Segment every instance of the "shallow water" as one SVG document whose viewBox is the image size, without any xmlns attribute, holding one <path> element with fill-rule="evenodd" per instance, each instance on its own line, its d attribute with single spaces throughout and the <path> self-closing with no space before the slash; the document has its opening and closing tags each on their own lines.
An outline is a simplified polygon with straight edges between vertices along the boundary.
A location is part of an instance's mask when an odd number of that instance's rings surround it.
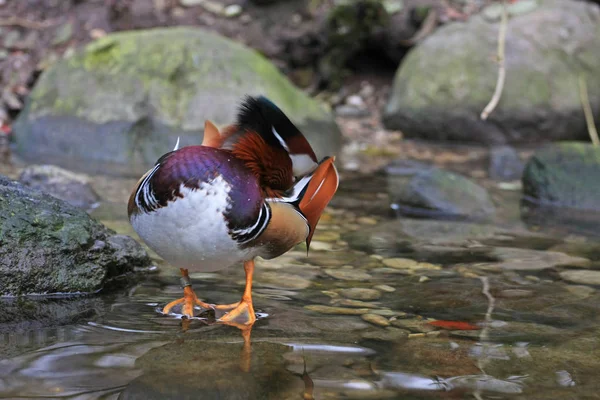
<svg viewBox="0 0 600 400">
<path fill-rule="evenodd" d="M 347 179 L 319 226 L 308 258 L 302 246 L 273 261 L 258 260 L 254 288 L 254 304 L 261 317 L 250 330 L 214 323 L 214 315 L 205 312 L 190 322 L 159 313 L 161 306 L 181 295 L 177 271 L 155 259 L 159 268 L 132 287 L 90 299 L 47 299 L 48 309 L 63 310 L 72 317 L 29 330 L 21 326 L 0 336 L 0 398 L 139 399 L 416 399 L 442 398 L 510 399 L 598 399 L 600 359 L 600 293 L 593 279 L 600 274 L 600 244 L 593 239 L 562 229 L 542 230 L 525 226 L 519 219 L 517 192 L 493 189 L 494 200 L 503 206 L 493 224 L 397 219 L 390 213 L 382 177 Z M 215 303 L 229 303 L 239 300 L 245 275 L 240 264 L 218 273 L 192 275 L 195 290 L 202 299 Z M 117 231 L 132 235 L 123 206 L 133 182 L 97 177 L 95 186 L 108 201 L 92 214 Z"/>
</svg>

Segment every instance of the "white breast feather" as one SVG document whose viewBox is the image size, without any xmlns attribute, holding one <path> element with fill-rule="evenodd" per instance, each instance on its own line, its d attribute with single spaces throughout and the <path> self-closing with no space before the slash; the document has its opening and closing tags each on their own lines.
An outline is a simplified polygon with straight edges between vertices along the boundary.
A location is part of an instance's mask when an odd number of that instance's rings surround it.
<svg viewBox="0 0 600 400">
<path fill-rule="evenodd" d="M 151 248 L 173 266 L 184 268 L 188 268 L 193 271 L 214 271 L 226 268 L 231 265 L 248 259 L 251 255 L 249 251 L 239 249 L 237 243 L 229 236 L 226 222 L 223 215 L 229 205 L 228 200 L 228 194 L 231 189 L 229 184 L 220 176 L 210 182 L 201 184 L 199 189 L 190 189 L 182 185 L 179 190 L 183 197 L 170 202 L 167 207 L 160 208 L 150 213 L 141 213 L 133 216 L 131 222 L 134 229 L 147 244 Z"/>
</svg>

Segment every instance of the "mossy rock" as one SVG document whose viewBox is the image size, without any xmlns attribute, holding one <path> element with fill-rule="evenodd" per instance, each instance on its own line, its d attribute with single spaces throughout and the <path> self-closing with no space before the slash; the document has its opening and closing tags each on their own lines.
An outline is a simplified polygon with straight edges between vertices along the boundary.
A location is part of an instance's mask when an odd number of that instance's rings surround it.
<svg viewBox="0 0 600 400">
<path fill-rule="evenodd" d="M 488 218 L 494 215 L 495 208 L 486 189 L 473 182 L 464 176 L 432 167 L 417 167 L 413 169 L 410 167 L 398 174 L 388 176 L 388 188 L 394 209 L 402 215 L 443 219 L 475 220 Z"/>
<path fill-rule="evenodd" d="M 15 125 L 17 153 L 27 160 L 49 163 L 87 172 L 108 172 L 134 176 L 143 173 L 163 154 L 173 148 L 179 136 L 182 146 L 201 143 L 205 119 L 210 119 L 218 125 L 233 123 L 241 99 L 247 94 L 263 94 L 280 106 L 305 134 L 319 156 L 336 154 L 340 144 L 340 132 L 329 109 L 293 86 L 269 61 L 251 49 L 216 34 L 193 28 L 166 28 L 112 34 L 98 40 L 79 50 L 72 56 L 55 63 L 42 74 Z"/>
<path fill-rule="evenodd" d="M 118 278 L 133 272 L 135 267 L 148 267 L 150 260 L 140 244 L 130 237 L 116 234 L 89 217 L 86 212 L 52 196 L 26 187 L 0 175 L 0 296 L 15 296 L 33 294 L 46 294 L 93 293 L 109 288 L 119 282 Z"/>
<path fill-rule="evenodd" d="M 573 142 L 567 142 L 546 146 L 535 153 L 527 163 L 522 180 L 523 184 L 523 195 L 528 201 L 543 206 L 560 207 L 600 212 L 600 185 L 597 180 L 600 175 L 600 148 L 587 143 Z"/>
<path fill-rule="evenodd" d="M 391 96 L 384 110 L 384 123 L 387 128 L 401 130 L 406 136 L 438 140 L 451 140 L 491 144 L 528 143 L 551 140 L 584 139 L 587 133 L 578 92 L 578 77 L 582 74 L 586 76 L 590 102 L 598 120 L 600 112 L 600 40 L 599 9 L 597 5 L 585 2 L 558 0 L 545 0 L 540 6 L 525 14 L 512 16 L 508 23 L 506 39 L 506 79 L 499 104 L 486 121 L 480 120 L 480 114 L 493 95 L 498 73 L 498 66 L 494 59 L 497 49 L 499 22 L 489 22 L 481 15 L 473 16 L 467 21 L 447 24 L 434 32 L 407 55 L 396 74 Z"/>
</svg>

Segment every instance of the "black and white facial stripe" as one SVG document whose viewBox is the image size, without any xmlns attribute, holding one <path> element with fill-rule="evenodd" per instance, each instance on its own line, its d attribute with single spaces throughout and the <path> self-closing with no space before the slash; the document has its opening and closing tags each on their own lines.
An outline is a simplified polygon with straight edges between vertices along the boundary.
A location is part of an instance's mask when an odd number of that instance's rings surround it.
<svg viewBox="0 0 600 400">
<path fill-rule="evenodd" d="M 249 242 L 255 239 L 261 235 L 268 225 L 271 219 L 272 213 L 270 207 L 265 201 L 260 209 L 258 217 L 255 223 L 251 226 L 245 228 L 239 229 L 232 229 L 230 232 L 231 237 L 235 240 L 240 244 L 244 244 Z"/>
<path fill-rule="evenodd" d="M 139 186 L 135 195 L 135 202 L 138 209 L 144 212 L 149 212 L 153 211 L 159 207 L 159 203 L 155 195 L 150 182 L 153 176 L 159 168 L 161 164 L 156 164 L 152 170 L 150 170 Z"/>
</svg>

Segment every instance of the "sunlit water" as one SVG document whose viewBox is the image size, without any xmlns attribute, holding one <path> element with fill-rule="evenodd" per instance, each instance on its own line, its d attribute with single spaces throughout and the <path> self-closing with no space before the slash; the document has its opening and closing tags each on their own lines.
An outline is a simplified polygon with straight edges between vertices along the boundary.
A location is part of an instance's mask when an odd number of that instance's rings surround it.
<svg viewBox="0 0 600 400">
<path fill-rule="evenodd" d="M 519 222 L 516 193 L 494 191 L 508 205 L 499 212 L 502 228 L 497 224 L 480 231 L 469 225 L 432 225 L 429 221 L 403 220 L 402 228 L 394 228 L 385 193 L 376 193 L 382 183 L 363 179 L 344 186 L 320 225 L 309 257 L 301 247 L 274 261 L 258 261 L 253 303 L 261 317 L 250 330 L 215 323 L 212 313 L 204 313 L 187 324 L 175 315 L 161 315 L 161 306 L 181 295 L 176 269 L 160 264 L 157 272 L 145 276 L 135 285 L 117 292 L 84 299 L 41 299 L 53 313 L 60 309 L 74 318 L 63 318 L 58 326 L 49 322 L 30 330 L 25 324 L 0 334 L 0 398 L 135 399 L 393 399 L 464 398 L 487 399 L 598 399 L 600 360 L 600 295 L 595 285 L 568 281 L 564 272 L 600 270 L 598 246 L 595 241 L 563 231 L 533 231 Z M 243 288 L 243 268 L 234 266 L 220 273 L 192 275 L 195 290 L 201 298 L 217 304 L 237 301 Z M 95 216 L 120 232 L 132 234 L 121 208 L 131 182 L 97 182 L 113 191 L 107 195 L 114 199 L 95 211 Z M 342 291 L 349 288 L 373 289 L 362 298 Z M 459 322 L 464 325 L 433 325 L 434 320 Z M 398 257 L 422 262 L 413 266 Z"/>
</svg>

